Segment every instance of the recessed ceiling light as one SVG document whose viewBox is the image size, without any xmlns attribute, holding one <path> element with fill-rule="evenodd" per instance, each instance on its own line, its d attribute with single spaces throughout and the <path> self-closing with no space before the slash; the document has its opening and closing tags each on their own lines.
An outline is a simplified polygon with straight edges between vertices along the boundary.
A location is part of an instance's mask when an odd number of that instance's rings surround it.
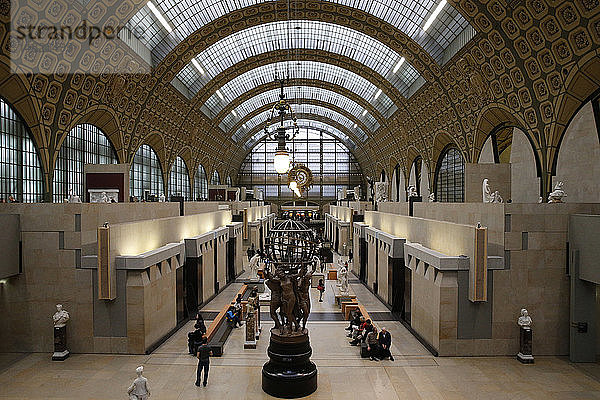
<svg viewBox="0 0 600 400">
<path fill-rule="evenodd" d="M 202 75 L 204 75 L 205 71 L 204 70 L 201 66 L 196 59 L 192 59 L 192 63 L 200 73 Z"/>
<path fill-rule="evenodd" d="M 363 118 L 367 113 L 367 110 L 365 109 L 362 114 Z"/>
<path fill-rule="evenodd" d="M 220 100 L 224 100 L 224 96 L 223 95 L 220 91 L 221 90 L 217 89 L 216 94 L 222 99 Z"/>
<path fill-rule="evenodd" d="M 431 15 L 423 28 L 423 31 L 427 31 L 427 30 L 432 24 L 435 20 L 447 2 L 447 0 L 441 0 L 440 2 Z"/>
<path fill-rule="evenodd" d="M 378 98 L 382 93 L 382 89 L 379 89 L 375 95 L 374 98 L 376 101 Z"/>
<path fill-rule="evenodd" d="M 394 74 L 397 73 L 397 72 L 405 61 L 405 57 L 401 57 L 399 61 L 394 68 L 393 71 Z"/>
<path fill-rule="evenodd" d="M 147 5 L 155 16 L 166 30 L 170 33 L 171 33 L 173 29 L 171 27 L 167 21 L 163 16 L 156 6 L 150 1 L 148 1 Z"/>
<path fill-rule="evenodd" d="M 354 129 L 357 128 L 357 124 L 355 123 L 353 126 Z"/>
</svg>

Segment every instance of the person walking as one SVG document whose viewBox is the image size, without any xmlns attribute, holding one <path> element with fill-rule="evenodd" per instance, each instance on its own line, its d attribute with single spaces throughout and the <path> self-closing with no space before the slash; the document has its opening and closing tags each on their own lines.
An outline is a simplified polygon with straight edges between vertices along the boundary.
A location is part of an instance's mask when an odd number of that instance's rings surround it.
<svg viewBox="0 0 600 400">
<path fill-rule="evenodd" d="M 323 302 L 322 297 L 325 290 L 325 288 L 324 284 L 323 279 L 319 279 L 318 285 L 317 288 L 320 293 L 319 302 Z"/>
<path fill-rule="evenodd" d="M 207 344 L 207 339 L 205 336 L 202 340 L 202 344 L 198 347 L 197 358 L 198 358 L 197 377 L 195 384 L 196 386 L 200 386 L 200 380 L 202 371 L 204 370 L 203 385 L 205 388 L 207 384 L 208 375 L 209 371 L 209 364 L 210 356 L 212 356 L 212 352 L 210 348 Z"/>
</svg>

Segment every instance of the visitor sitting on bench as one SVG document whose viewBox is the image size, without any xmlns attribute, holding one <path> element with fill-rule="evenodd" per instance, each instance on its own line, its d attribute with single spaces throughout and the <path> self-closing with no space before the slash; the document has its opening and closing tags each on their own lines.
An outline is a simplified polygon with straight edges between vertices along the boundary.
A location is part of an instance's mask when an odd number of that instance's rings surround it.
<svg viewBox="0 0 600 400">
<path fill-rule="evenodd" d="M 352 333 L 355 328 L 357 329 L 360 327 L 361 323 L 361 315 L 360 311 L 353 311 L 353 317 L 349 325 L 345 330 L 351 331 L 350 332 L 348 336 L 350 337 Z"/>
<path fill-rule="evenodd" d="M 368 334 L 368 333 L 372 331 L 374 327 L 373 326 L 370 319 L 367 319 L 362 325 L 356 338 L 349 343 L 354 346 L 355 346 L 359 344 L 360 343 L 365 341 Z"/>
<path fill-rule="evenodd" d="M 373 326 L 371 331 L 367 334 L 366 341 L 367 347 L 367 351 L 371 361 L 379 361 L 379 344 L 377 332 L 377 328 Z"/>
<path fill-rule="evenodd" d="M 233 328 L 237 327 L 237 325 L 241 326 L 242 325 L 237 315 L 234 311 L 234 307 L 229 307 L 229 309 L 226 314 L 226 318 L 228 323 Z"/>
<path fill-rule="evenodd" d="M 382 327 L 381 331 L 379 335 L 379 358 L 382 359 L 389 357 L 389 361 L 395 361 L 393 357 L 390 350 L 391 344 L 391 334 L 387 331 L 385 327 Z"/>
<path fill-rule="evenodd" d="M 353 327 L 353 332 L 352 330 L 351 337 L 352 339 L 356 339 L 358 335 L 362 333 L 361 327 L 363 327 L 363 324 L 366 322 L 364 317 L 361 314 L 360 318 L 359 323 L 358 325 L 352 325 Z"/>
</svg>

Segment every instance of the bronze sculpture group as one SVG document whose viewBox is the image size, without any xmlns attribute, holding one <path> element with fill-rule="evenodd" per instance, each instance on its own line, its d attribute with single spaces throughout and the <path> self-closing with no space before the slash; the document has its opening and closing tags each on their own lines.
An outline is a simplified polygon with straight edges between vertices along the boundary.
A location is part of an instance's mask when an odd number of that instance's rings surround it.
<svg viewBox="0 0 600 400">
<path fill-rule="evenodd" d="M 301 326 L 304 331 L 311 307 L 309 292 L 312 276 L 317 266 L 313 263 L 311 271 L 305 265 L 295 274 L 286 273 L 277 268 L 272 274 L 267 266 L 264 271 L 265 283 L 271 291 L 270 314 L 275 323 L 275 329 L 279 329 L 283 333 L 291 333 L 299 331 Z M 276 314 L 279 309 L 280 315 Z"/>
</svg>

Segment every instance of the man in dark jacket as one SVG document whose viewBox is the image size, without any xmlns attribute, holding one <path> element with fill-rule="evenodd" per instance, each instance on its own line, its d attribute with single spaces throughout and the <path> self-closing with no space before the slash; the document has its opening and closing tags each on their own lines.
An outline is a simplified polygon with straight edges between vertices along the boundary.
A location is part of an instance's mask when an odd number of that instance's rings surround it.
<svg viewBox="0 0 600 400">
<path fill-rule="evenodd" d="M 379 358 L 382 359 L 389 357 L 390 361 L 394 361 L 393 357 L 390 350 L 391 344 L 391 334 L 387 331 L 385 327 L 382 327 L 381 331 L 379 335 L 379 352 L 380 350 Z"/>
<path fill-rule="evenodd" d="M 207 338 L 202 338 L 202 344 L 198 347 L 197 356 L 198 360 L 197 374 L 197 378 L 195 384 L 196 386 L 200 386 L 200 381 L 202 370 L 204 370 L 204 375 L 203 384 L 204 388 L 207 384 L 209 368 L 209 360 L 211 355 L 212 357 L 212 352 L 210 348 L 207 344 Z"/>
</svg>

